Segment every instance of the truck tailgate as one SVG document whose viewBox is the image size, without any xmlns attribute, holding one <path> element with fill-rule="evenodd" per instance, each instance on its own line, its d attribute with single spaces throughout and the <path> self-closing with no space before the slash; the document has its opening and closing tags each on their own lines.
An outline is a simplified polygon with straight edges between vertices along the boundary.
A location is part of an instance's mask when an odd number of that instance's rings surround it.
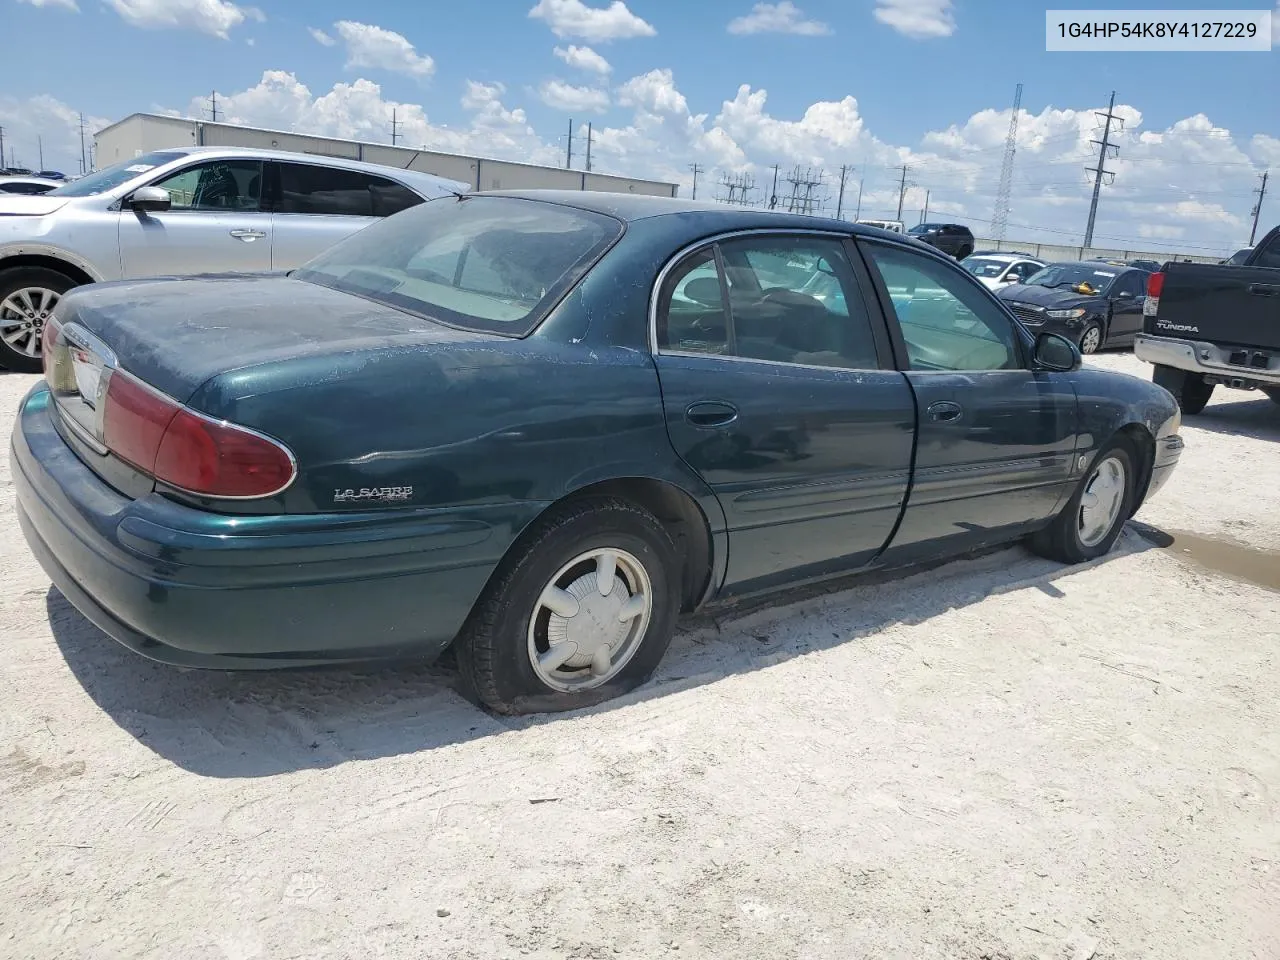
<svg viewBox="0 0 1280 960">
<path fill-rule="evenodd" d="M 1156 314 L 1145 316 L 1144 331 L 1148 334 L 1229 345 L 1236 344 L 1257 349 L 1280 351 L 1280 268 L 1182 263 L 1175 262 L 1165 265 L 1165 276 Z"/>
</svg>

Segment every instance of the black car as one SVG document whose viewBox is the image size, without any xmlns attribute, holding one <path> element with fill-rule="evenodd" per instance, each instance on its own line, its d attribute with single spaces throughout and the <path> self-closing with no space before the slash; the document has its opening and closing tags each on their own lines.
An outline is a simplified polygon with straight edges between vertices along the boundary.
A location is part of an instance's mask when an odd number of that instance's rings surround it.
<svg viewBox="0 0 1280 960">
<path fill-rule="evenodd" d="M 1022 284 L 1011 284 L 997 292 L 1017 317 L 1034 332 L 1048 331 L 1058 333 L 1076 342 L 1083 354 L 1091 354 L 1104 347 L 1130 344 L 1142 328 L 1144 304 L 1149 273 L 1143 269 L 1096 261 L 1051 263 Z"/>
<path fill-rule="evenodd" d="M 959 224 L 929 223 L 921 223 L 907 231 L 909 236 L 922 241 L 959 260 L 972 255 L 975 247 L 974 236 L 969 228 Z"/>
</svg>

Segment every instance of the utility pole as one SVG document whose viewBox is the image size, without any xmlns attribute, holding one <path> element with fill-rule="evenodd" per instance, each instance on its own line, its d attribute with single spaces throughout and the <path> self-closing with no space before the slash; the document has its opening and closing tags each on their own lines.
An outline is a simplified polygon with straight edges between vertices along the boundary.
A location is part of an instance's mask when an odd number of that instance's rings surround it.
<svg viewBox="0 0 1280 960">
<path fill-rule="evenodd" d="M 586 149 L 585 170 L 590 173 L 592 169 L 591 151 L 593 140 L 592 127 L 592 123 L 589 121 L 586 142 Z"/>
<path fill-rule="evenodd" d="M 216 90 L 211 92 L 210 105 L 211 103 L 211 122 L 216 123 L 218 122 L 218 113 L 217 96 Z"/>
<path fill-rule="evenodd" d="M 1261 181 L 1260 186 L 1253 191 L 1258 197 L 1257 202 L 1251 212 L 1253 219 L 1249 242 L 1250 247 L 1254 246 L 1256 233 L 1263 201 L 1265 197 L 1269 173 L 1269 168 L 1261 176 Z"/>
<path fill-rule="evenodd" d="M 37 135 L 38 148 L 39 170 L 43 171 L 45 168 L 43 156 L 42 136 Z"/>
<path fill-rule="evenodd" d="M 3 126 L 0 126 L 0 169 L 2 169 L 6 166 L 4 160 L 5 155 L 4 152 L 4 130 Z"/>
<path fill-rule="evenodd" d="M 862 204 L 863 186 L 865 181 L 865 177 L 859 180 L 857 203 L 854 220 L 856 221 L 860 216 L 861 202 Z"/>
<path fill-rule="evenodd" d="M 775 209 L 777 204 L 777 183 L 778 179 L 779 165 L 775 164 L 773 167 L 773 177 L 770 198 L 767 206 L 771 210 Z"/>
<path fill-rule="evenodd" d="M 695 162 L 689 165 L 693 175 L 692 186 L 692 199 L 696 200 L 697 196 L 698 175 L 705 169 L 699 164 Z"/>
<path fill-rule="evenodd" d="M 921 214 L 920 223 L 924 223 L 927 219 L 931 190 L 926 190 L 926 196 L 924 205 Z"/>
<path fill-rule="evenodd" d="M 1104 165 L 1109 149 L 1117 149 L 1110 142 L 1109 137 L 1113 120 L 1120 120 L 1114 114 L 1115 94 L 1113 90 L 1110 97 L 1109 105 L 1106 114 L 1095 114 L 1104 119 L 1102 141 L 1093 140 L 1089 142 L 1099 145 L 1099 154 L 1097 164 L 1093 171 L 1094 179 L 1092 196 L 1084 240 L 1084 248 L 1091 248 L 1102 179 L 1105 174 L 1114 177 L 1114 172 L 1104 170 Z"/>
<path fill-rule="evenodd" d="M 402 124 L 398 120 L 397 111 L 394 107 L 391 123 L 391 142 L 393 146 L 397 145 L 400 138 L 399 128 Z"/>
<path fill-rule="evenodd" d="M 908 167 L 905 163 L 902 167 L 902 171 L 898 206 L 897 211 L 896 220 L 901 221 L 902 213 L 902 209 L 905 197 L 905 192 L 907 187 L 906 178 Z"/>
<path fill-rule="evenodd" d="M 573 122 L 571 117 L 569 121 L 566 160 L 566 169 L 571 169 L 573 146 Z"/>
<path fill-rule="evenodd" d="M 836 219 L 841 219 L 844 194 L 848 169 L 846 165 L 842 165 L 840 169 L 840 176 L 837 205 Z"/>
<path fill-rule="evenodd" d="M 86 165 L 85 142 L 85 123 L 83 114 L 81 111 L 78 116 L 78 121 L 81 153 L 80 162 L 80 171 L 82 175 L 89 171 Z"/>
</svg>

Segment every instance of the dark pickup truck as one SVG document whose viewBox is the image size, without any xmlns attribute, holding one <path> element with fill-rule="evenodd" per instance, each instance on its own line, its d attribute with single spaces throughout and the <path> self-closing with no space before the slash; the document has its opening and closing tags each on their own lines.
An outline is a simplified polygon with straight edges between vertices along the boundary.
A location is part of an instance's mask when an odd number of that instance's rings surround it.
<svg viewBox="0 0 1280 960">
<path fill-rule="evenodd" d="M 1217 385 L 1248 390 L 1260 389 L 1280 405 L 1280 225 L 1263 237 L 1242 265 L 1169 262 L 1149 278 L 1142 333 L 1135 338 L 1135 356 L 1155 365 L 1153 380 L 1173 393 L 1186 415 L 1202 412 Z"/>
</svg>

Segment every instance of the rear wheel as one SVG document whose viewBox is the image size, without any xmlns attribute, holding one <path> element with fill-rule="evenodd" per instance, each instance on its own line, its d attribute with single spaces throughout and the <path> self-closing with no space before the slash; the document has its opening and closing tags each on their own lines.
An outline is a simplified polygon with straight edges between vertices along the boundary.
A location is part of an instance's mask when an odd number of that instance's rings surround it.
<svg viewBox="0 0 1280 960">
<path fill-rule="evenodd" d="M 465 625 L 456 645 L 460 671 L 479 699 L 498 712 L 507 714 L 574 709 L 598 703 L 635 688 L 650 677 L 670 643 L 680 602 L 680 565 L 675 546 L 662 524 L 645 510 L 623 500 L 602 497 L 571 504 L 541 521 L 503 563 Z"/>
<path fill-rule="evenodd" d="M 1080 563 L 1102 556 L 1111 549 L 1133 509 L 1137 461 L 1132 447 L 1123 440 L 1114 440 L 1095 457 L 1093 464 L 1070 500 L 1052 524 L 1032 537 L 1030 544 L 1038 554 L 1064 563 Z"/>
<path fill-rule="evenodd" d="M 18 267 L 0 272 L 0 364 L 15 372 L 39 373 L 42 368 L 41 341 L 44 325 L 64 293 L 77 284 L 70 277 L 50 269 L 38 267 Z"/>
<path fill-rule="evenodd" d="M 1188 415 L 1193 415 L 1202 412 L 1214 392 L 1214 385 L 1206 383 L 1202 375 L 1158 364 L 1153 371 L 1153 382 L 1169 391 L 1176 399 L 1182 412 Z"/>
</svg>

